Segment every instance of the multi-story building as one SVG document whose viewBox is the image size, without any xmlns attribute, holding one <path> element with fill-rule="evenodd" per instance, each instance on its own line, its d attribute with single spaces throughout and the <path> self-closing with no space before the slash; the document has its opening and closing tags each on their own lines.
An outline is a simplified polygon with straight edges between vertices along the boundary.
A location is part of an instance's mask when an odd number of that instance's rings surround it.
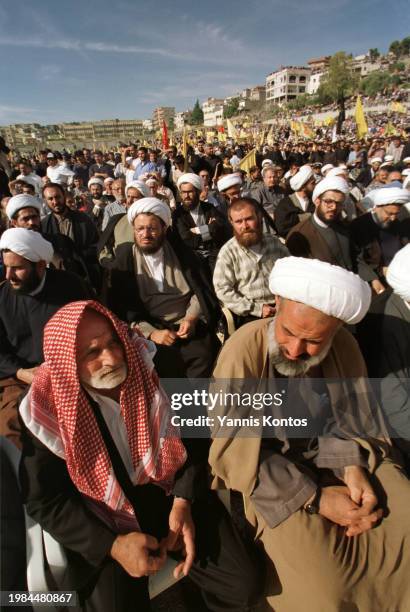
<svg viewBox="0 0 410 612">
<path fill-rule="evenodd" d="M 366 76 L 372 72 L 376 71 L 380 69 L 382 65 L 379 59 L 375 60 L 371 60 L 368 54 L 360 55 L 353 58 L 352 67 L 354 72 L 358 73 L 362 77 Z"/>
<path fill-rule="evenodd" d="M 290 101 L 303 94 L 307 93 L 307 86 L 311 72 L 311 68 L 300 66 L 287 66 L 269 74 L 266 78 L 266 102 L 277 104 Z"/>
<path fill-rule="evenodd" d="M 170 121 L 169 120 L 174 119 L 175 113 L 175 107 L 157 107 L 153 112 L 152 118 L 153 128 L 154 130 L 158 130 L 162 129 L 164 120 L 168 126 Z"/>
<path fill-rule="evenodd" d="M 202 104 L 202 108 L 204 115 L 204 125 L 209 127 L 217 125 L 221 125 L 223 121 L 224 100 L 210 97 Z"/>
<path fill-rule="evenodd" d="M 311 69 L 311 73 L 307 85 L 307 89 L 306 93 L 313 95 L 317 93 L 322 79 L 327 71 L 330 59 L 330 56 L 320 56 L 322 57 L 310 59 L 307 63 Z"/>
<path fill-rule="evenodd" d="M 193 111 L 187 110 L 185 111 L 181 111 L 176 113 L 175 116 L 174 126 L 176 130 L 183 130 L 183 129 L 185 125 L 190 123 L 192 112 Z"/>
<path fill-rule="evenodd" d="M 128 119 L 111 119 L 109 120 L 103 120 L 92 122 L 68 123 L 61 124 L 60 128 L 64 139 L 75 141 L 126 141 L 141 138 L 143 131 L 143 124 L 142 120 Z"/>
</svg>

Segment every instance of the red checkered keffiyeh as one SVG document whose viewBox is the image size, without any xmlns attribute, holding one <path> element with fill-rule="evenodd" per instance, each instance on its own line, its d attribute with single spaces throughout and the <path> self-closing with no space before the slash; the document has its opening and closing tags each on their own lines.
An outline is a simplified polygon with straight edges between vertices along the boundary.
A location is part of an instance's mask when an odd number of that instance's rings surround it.
<svg viewBox="0 0 410 612">
<path fill-rule="evenodd" d="M 146 348 L 146 341 L 134 331 L 130 332 L 126 324 L 120 321 L 106 308 L 94 301 L 72 302 L 60 309 L 49 321 L 44 330 L 44 350 L 45 362 L 39 369 L 31 388 L 26 405 L 29 415 L 22 416 L 30 430 L 56 454 L 65 459 L 71 479 L 95 512 L 119 531 L 137 527 L 135 514 L 115 477 L 110 459 L 91 407 L 78 378 L 76 360 L 77 329 L 85 310 L 92 309 L 109 319 L 123 345 L 128 368 L 127 378 L 121 387 L 120 400 L 121 414 L 125 423 L 135 473 L 134 484 L 156 483 L 169 493 L 175 474 L 186 460 L 186 453 L 183 445 L 171 425 L 169 403 L 158 382 L 155 372 L 150 370 L 144 359 L 143 352 Z"/>
</svg>

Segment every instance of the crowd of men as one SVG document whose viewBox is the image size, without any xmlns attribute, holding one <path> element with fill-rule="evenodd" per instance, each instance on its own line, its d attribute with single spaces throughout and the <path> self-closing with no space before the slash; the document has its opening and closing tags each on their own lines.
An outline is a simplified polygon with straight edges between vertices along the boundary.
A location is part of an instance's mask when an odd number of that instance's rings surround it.
<svg viewBox="0 0 410 612">
<path fill-rule="evenodd" d="M 266 605 L 277 611 L 404 611 L 410 608 L 410 513 L 410 127 L 406 136 L 292 142 L 285 139 L 259 147 L 255 164 L 246 171 L 240 165 L 248 147 L 237 144 L 195 142 L 184 155 L 175 145 L 163 150 L 132 144 L 107 153 L 85 149 L 71 153 L 45 150 L 29 158 L 15 159 L 0 141 L 1 257 L 0 314 L 0 433 L 22 450 L 21 489 L 28 513 L 66 548 L 70 572 L 64 587 L 78 592 L 82 611 L 149 610 L 148 578 L 164 566 L 168 554 L 179 557 L 176 573 L 187 575 L 200 588 L 208 610 L 254 610 Z M 279 426 L 270 437 L 258 423 L 250 436 L 211 430 L 212 440 L 180 438 L 171 421 L 170 405 L 160 379 L 206 379 L 213 376 L 235 390 L 235 381 L 251 379 L 281 389 L 293 380 L 301 382 L 295 403 L 317 427 L 311 437 L 294 437 Z M 227 489 L 242 494 L 248 530 L 245 537 L 212 489 Z M 235 419 L 236 409 L 220 406 L 225 415 Z"/>
</svg>

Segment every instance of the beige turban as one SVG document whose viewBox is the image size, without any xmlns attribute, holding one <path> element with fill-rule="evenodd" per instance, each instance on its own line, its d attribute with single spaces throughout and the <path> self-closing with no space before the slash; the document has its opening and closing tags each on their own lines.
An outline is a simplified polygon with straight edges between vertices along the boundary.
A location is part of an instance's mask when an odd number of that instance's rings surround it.
<svg viewBox="0 0 410 612">
<path fill-rule="evenodd" d="M 383 206 L 391 204 L 405 204 L 410 201 L 410 193 L 405 189 L 400 188 L 396 187 L 387 187 L 389 186 L 372 191 L 371 193 L 374 206 Z"/>
<path fill-rule="evenodd" d="M 0 241 L 0 250 L 6 249 L 11 251 L 32 262 L 44 261 L 49 264 L 52 259 L 54 254 L 54 250 L 52 244 L 43 238 L 39 232 L 23 228 L 12 228 L 5 231 L 2 235 Z"/>
<path fill-rule="evenodd" d="M 338 191 L 342 193 L 346 196 L 349 191 L 349 186 L 345 179 L 339 176 L 332 177 L 326 177 L 319 182 L 316 186 L 313 192 L 312 197 L 313 202 L 324 193 L 329 190 L 334 191 Z"/>
<path fill-rule="evenodd" d="M 13 219 L 17 212 L 22 209 L 30 207 L 36 209 L 40 213 L 41 208 L 41 204 L 40 200 L 36 197 L 29 194 L 18 194 L 18 195 L 11 197 L 7 204 L 6 208 L 6 212 L 7 216 L 10 220 Z"/>
<path fill-rule="evenodd" d="M 219 192 L 222 192 L 233 186 L 238 185 L 242 185 L 242 179 L 239 175 L 234 173 L 235 174 L 229 174 L 224 176 L 220 179 L 218 180 L 217 185 Z"/>
<path fill-rule="evenodd" d="M 88 182 L 88 187 L 91 187 L 91 185 L 96 184 L 100 185 L 102 188 L 104 185 L 104 181 L 101 179 L 97 177 L 92 177 Z"/>
<path fill-rule="evenodd" d="M 339 167 L 332 168 L 328 171 L 326 175 L 326 179 L 331 178 L 337 176 L 341 177 L 345 177 L 347 169 L 346 166 L 337 166 Z"/>
<path fill-rule="evenodd" d="M 326 174 L 330 169 L 334 168 L 333 164 L 326 164 L 322 167 L 321 171 L 323 175 L 327 175 Z"/>
<path fill-rule="evenodd" d="M 269 287 L 272 293 L 286 299 L 302 303 L 312 307 L 328 315 L 339 319 L 349 324 L 358 323 L 367 313 L 371 300 L 371 291 L 367 283 L 357 275 L 340 267 L 318 260 L 291 256 L 277 260 L 270 276 Z"/>
<path fill-rule="evenodd" d="M 125 194 L 127 194 L 129 188 L 133 188 L 138 190 L 143 197 L 148 197 L 149 195 L 149 191 L 144 181 L 139 180 L 135 180 L 128 183 L 125 188 Z"/>
<path fill-rule="evenodd" d="M 293 191 L 299 191 L 308 180 L 313 176 L 313 172 L 312 168 L 308 165 L 303 165 L 299 170 L 289 181 L 291 187 Z"/>
<path fill-rule="evenodd" d="M 381 164 L 383 160 L 381 159 L 383 158 L 378 157 L 374 157 L 369 160 L 371 165 L 375 164 L 376 163 Z"/>
<path fill-rule="evenodd" d="M 132 225 L 137 215 L 145 213 L 150 213 L 159 217 L 168 228 L 171 224 L 171 214 L 169 206 L 157 198 L 151 197 L 145 197 L 134 202 L 128 210 L 127 214 L 129 223 Z"/>
<path fill-rule="evenodd" d="M 197 189 L 201 191 L 203 187 L 203 185 L 201 179 L 197 174 L 191 173 L 183 173 L 178 179 L 177 183 L 178 189 L 184 183 L 188 183 L 192 185 Z"/>
</svg>

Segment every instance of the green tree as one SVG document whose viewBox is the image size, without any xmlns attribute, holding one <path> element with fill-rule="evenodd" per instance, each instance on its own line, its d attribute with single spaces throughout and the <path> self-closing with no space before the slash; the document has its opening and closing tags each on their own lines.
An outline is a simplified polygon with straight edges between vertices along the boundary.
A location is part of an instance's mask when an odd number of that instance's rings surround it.
<svg viewBox="0 0 410 612">
<path fill-rule="evenodd" d="M 204 115 L 198 99 L 197 99 L 191 114 L 191 124 L 194 125 L 202 125 L 204 120 Z"/>
<path fill-rule="evenodd" d="M 383 91 L 388 88 L 392 85 L 392 76 L 389 72 L 385 71 L 374 71 L 361 80 L 360 89 L 365 95 L 372 96 L 376 95 L 378 93 Z"/>
<path fill-rule="evenodd" d="M 331 101 L 335 101 L 341 103 L 346 97 L 351 95 L 357 90 L 359 83 L 359 76 L 353 71 L 352 64 L 352 58 L 344 52 L 338 52 L 330 58 L 328 70 L 322 80 L 318 90 L 318 96 L 320 103 L 326 103 Z"/>
<path fill-rule="evenodd" d="M 369 56 L 371 61 L 375 61 L 379 56 L 380 58 L 380 53 L 378 49 L 379 48 L 373 48 L 369 49 Z"/>
<path fill-rule="evenodd" d="M 402 54 L 405 55 L 409 55 L 410 53 L 410 36 L 408 36 L 401 41 L 401 46 Z"/>
<path fill-rule="evenodd" d="M 226 105 L 224 105 L 224 109 L 223 114 L 224 118 L 230 118 L 234 116 L 238 113 L 239 103 L 240 99 L 238 98 L 234 98 Z"/>
<path fill-rule="evenodd" d="M 402 50 L 402 46 L 400 41 L 396 40 L 391 43 L 389 48 L 389 52 L 393 53 L 397 58 L 401 55 Z"/>
</svg>

